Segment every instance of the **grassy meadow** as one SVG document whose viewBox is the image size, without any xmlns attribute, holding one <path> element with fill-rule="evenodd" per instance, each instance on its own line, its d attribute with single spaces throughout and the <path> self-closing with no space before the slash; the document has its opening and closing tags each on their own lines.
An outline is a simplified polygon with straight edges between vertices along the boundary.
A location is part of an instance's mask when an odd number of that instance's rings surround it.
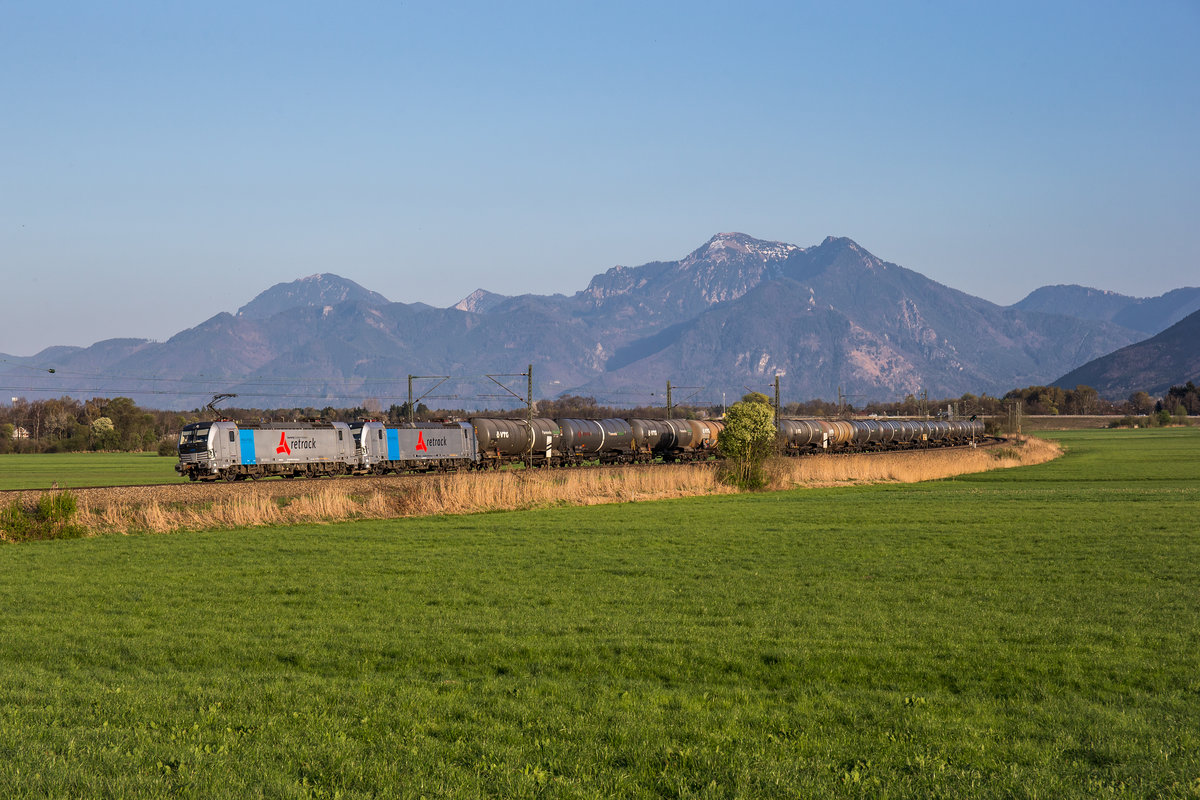
<svg viewBox="0 0 1200 800">
<path fill-rule="evenodd" d="M 115 536 L 0 546 L 0 797 L 1200 797 L 1200 430 L 1069 431 L 1055 436 L 1069 452 L 1056 462 L 921 484 L 886 484 L 569 508 L 166 535 Z"/>
<path fill-rule="evenodd" d="M 160 456 L 153 452 L 125 453 L 85 453 L 26 454 L 0 454 L 0 490 L 23 489 L 47 489 L 56 484 L 62 488 L 79 488 L 99 486 L 118 486 L 181 482 L 181 478 L 174 470 L 178 458 Z"/>
</svg>

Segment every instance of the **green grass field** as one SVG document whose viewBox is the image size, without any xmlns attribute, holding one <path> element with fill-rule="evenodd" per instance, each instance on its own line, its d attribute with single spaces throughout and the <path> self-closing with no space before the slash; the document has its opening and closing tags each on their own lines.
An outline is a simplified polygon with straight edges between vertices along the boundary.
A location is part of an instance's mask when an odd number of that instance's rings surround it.
<svg viewBox="0 0 1200 800">
<path fill-rule="evenodd" d="M 47 489 L 56 483 L 61 488 L 80 488 L 96 486 L 135 485 L 181 482 L 181 478 L 174 470 L 178 458 L 161 456 L 151 453 L 66 453 L 44 454 L 0 454 L 0 490 L 17 489 Z"/>
<path fill-rule="evenodd" d="M 859 487 L 471 516 L 157 536 L 110 537 L 0 546 L 0 797 L 1197 797 L 1200 789 L 1200 430 L 1064 432 L 1068 456 L 1050 464 L 927 484 Z"/>
</svg>

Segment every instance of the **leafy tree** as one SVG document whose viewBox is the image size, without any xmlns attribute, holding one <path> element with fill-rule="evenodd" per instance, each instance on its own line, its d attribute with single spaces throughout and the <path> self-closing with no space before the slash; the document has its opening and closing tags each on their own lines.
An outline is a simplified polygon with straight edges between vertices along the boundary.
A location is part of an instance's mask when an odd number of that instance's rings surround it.
<svg viewBox="0 0 1200 800">
<path fill-rule="evenodd" d="M 1188 381 L 1185 385 L 1171 387 L 1163 399 L 1163 406 L 1172 409 L 1183 407 L 1186 414 L 1195 415 L 1200 415 L 1200 388 L 1196 387 L 1192 381 Z"/>
<path fill-rule="evenodd" d="M 1154 409 L 1154 401 L 1146 391 L 1139 391 L 1130 395 L 1128 402 L 1128 407 L 1131 412 L 1136 414 L 1145 415 L 1151 413 Z"/>
<path fill-rule="evenodd" d="M 119 438 L 113 420 L 105 416 L 94 419 L 91 425 L 92 431 L 93 450 L 110 450 L 117 449 L 119 445 Z"/>
<path fill-rule="evenodd" d="M 719 449 L 726 459 L 725 477 L 730 483 L 745 488 L 760 488 L 766 483 L 762 465 L 774 449 L 776 433 L 773 411 L 769 404 L 744 400 L 731 405 L 725 414 L 725 425 L 718 442 Z"/>
<path fill-rule="evenodd" d="M 409 403 L 405 402 L 398 405 L 394 404 L 389 407 L 388 414 L 388 421 L 394 424 L 399 424 L 408 422 L 409 416 Z M 414 420 L 423 420 L 431 412 L 424 403 L 417 403 L 414 410 Z"/>
<path fill-rule="evenodd" d="M 1087 385 L 1077 385 L 1076 390 L 1067 390 L 1065 402 L 1067 413 L 1086 415 L 1096 413 L 1099 401 L 1098 391 Z"/>
</svg>

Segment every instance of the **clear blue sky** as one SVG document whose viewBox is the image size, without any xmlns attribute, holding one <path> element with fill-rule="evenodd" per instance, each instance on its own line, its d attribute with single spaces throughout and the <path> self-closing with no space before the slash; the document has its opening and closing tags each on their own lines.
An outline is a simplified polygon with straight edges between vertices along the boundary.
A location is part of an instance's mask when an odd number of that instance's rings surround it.
<svg viewBox="0 0 1200 800">
<path fill-rule="evenodd" d="M 1078 283 L 1145 297 L 1200 280 L 1200 2 L 813 3 L 45 3 L 0 1 L 0 352 L 27 356 L 51 344 L 83 345 L 118 336 L 165 339 L 276 284 L 319 272 L 336 272 L 396 301 L 450 305 L 479 286 L 504 294 L 574 292 L 607 267 L 680 258 L 721 230 L 810 246 L 831 234 L 851 237 L 880 257 L 1003 305 L 1046 283 Z"/>
</svg>

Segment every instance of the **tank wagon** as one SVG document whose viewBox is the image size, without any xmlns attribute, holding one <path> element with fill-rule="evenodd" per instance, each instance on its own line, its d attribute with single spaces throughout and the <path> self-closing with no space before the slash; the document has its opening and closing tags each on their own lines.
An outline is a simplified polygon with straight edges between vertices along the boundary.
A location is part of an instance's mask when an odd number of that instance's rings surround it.
<svg viewBox="0 0 1200 800">
<path fill-rule="evenodd" d="M 976 420 L 840 420 L 788 419 L 779 419 L 779 438 L 784 453 L 798 454 L 808 452 L 839 450 L 863 451 L 920 447 L 961 445 L 984 438 L 984 424 Z"/>
<path fill-rule="evenodd" d="M 668 432 L 667 437 L 659 451 L 665 462 L 707 460 L 716 449 L 720 432 L 724 426 L 722 422 L 710 420 L 662 420 Z"/>
<path fill-rule="evenodd" d="M 561 457 L 562 430 L 557 421 L 546 418 L 534 418 L 531 425 L 530 420 L 475 417 L 469 423 L 477 442 L 478 454 L 477 463 L 485 468 L 495 468 L 503 464 L 531 459 L 534 465 L 540 466 L 557 464 Z"/>
<path fill-rule="evenodd" d="M 518 419 L 475 417 L 466 422 L 390 425 L 383 422 L 241 424 L 228 420 L 188 424 L 180 434 L 176 471 L 190 480 L 240 480 L 279 476 L 286 478 L 498 468 L 508 463 L 528 463 L 532 466 L 566 466 L 597 462 L 605 464 L 703 461 L 715 456 L 723 422 L 712 420 L 648 419 Z M 962 444 L 983 436 L 983 423 L 973 421 L 856 420 L 779 419 L 779 445 L 785 454 L 938 446 Z"/>
</svg>

